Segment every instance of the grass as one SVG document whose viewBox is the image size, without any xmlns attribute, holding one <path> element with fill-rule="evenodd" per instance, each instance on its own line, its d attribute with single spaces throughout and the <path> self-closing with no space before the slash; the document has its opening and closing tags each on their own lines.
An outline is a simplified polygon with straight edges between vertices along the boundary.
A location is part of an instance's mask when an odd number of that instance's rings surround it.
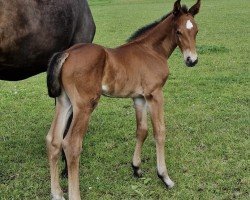
<svg viewBox="0 0 250 200">
<path fill-rule="evenodd" d="M 199 32 L 197 42 L 199 56 L 199 63 L 197 67 L 192 69 L 184 67 L 182 56 L 178 50 L 174 52 L 169 61 L 171 74 L 164 91 L 166 101 L 165 108 L 165 119 L 167 126 L 167 138 L 166 145 L 167 163 L 170 175 L 176 183 L 176 188 L 167 191 L 156 175 L 156 165 L 155 146 L 151 133 L 146 141 L 143 150 L 143 161 L 142 168 L 144 172 L 143 178 L 137 179 L 133 178 L 130 166 L 135 143 L 135 119 L 131 99 L 114 99 L 102 98 L 100 104 L 93 114 L 89 129 L 84 141 L 84 149 L 81 159 L 81 194 L 84 199 L 213 199 L 250 199 L 250 175 L 249 104 L 249 86 L 250 2 L 246 0 L 210 0 L 202 2 L 202 9 L 196 20 L 199 25 Z M 47 96 L 45 80 L 45 73 L 17 83 L 0 81 L 0 199 L 50 199 L 50 179 L 45 146 L 45 137 L 50 126 L 54 112 L 54 101 Z M 122 44 L 131 33 L 141 26 L 157 19 L 172 8 L 173 1 L 157 0 L 90 0 L 90 5 L 96 22 L 97 28 L 95 43 L 110 47 Z M 67 187 L 67 180 L 62 180 L 63 189 Z M 195 1 L 187 0 L 185 1 L 190 7 Z"/>
</svg>

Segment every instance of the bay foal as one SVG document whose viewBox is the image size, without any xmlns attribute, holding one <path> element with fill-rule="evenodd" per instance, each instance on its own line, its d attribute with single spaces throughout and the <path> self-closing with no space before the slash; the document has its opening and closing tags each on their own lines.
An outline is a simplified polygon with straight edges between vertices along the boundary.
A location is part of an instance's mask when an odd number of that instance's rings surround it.
<svg viewBox="0 0 250 200">
<path fill-rule="evenodd" d="M 82 44 L 76 45 L 64 52 L 55 54 L 52 58 L 49 65 L 47 78 L 48 90 L 50 97 L 56 98 L 56 113 L 47 137 L 47 144 L 50 167 L 51 179 L 51 190 L 53 199 L 63 200 L 63 194 L 59 184 L 58 161 L 60 152 L 62 148 L 65 152 L 68 166 L 69 196 L 70 200 L 80 200 L 79 181 L 79 160 L 82 147 L 83 138 L 86 132 L 91 113 L 96 106 L 101 95 L 124 98 L 132 98 L 134 102 L 136 112 L 137 130 L 137 140 L 132 164 L 135 176 L 141 176 L 140 163 L 141 165 L 141 151 L 143 143 L 147 136 L 147 110 L 149 111 L 152 121 L 154 137 L 156 142 L 157 164 L 158 175 L 168 188 L 174 187 L 174 183 L 169 178 L 165 162 L 164 148 L 165 140 L 165 133 L 163 101 L 164 101 L 162 89 L 167 79 L 169 72 L 166 61 L 177 46 L 181 49 L 187 66 L 194 66 L 198 60 L 195 45 L 195 39 L 198 31 L 197 26 L 194 20 L 194 16 L 199 12 L 200 4 L 200 0 L 188 10 L 186 6 L 181 6 L 180 0 L 175 2 L 173 11 L 166 15 L 162 19 L 139 30 L 131 37 L 128 43 L 117 48 L 113 49 L 105 48 L 101 46 L 93 44 Z M 63 140 L 63 135 L 68 119 L 73 111 L 73 119 L 66 137 Z"/>
</svg>

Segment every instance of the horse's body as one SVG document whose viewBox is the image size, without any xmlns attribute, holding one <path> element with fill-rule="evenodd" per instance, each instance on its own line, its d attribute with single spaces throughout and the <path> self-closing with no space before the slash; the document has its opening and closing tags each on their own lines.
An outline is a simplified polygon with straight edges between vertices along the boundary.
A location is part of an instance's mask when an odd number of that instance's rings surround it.
<svg viewBox="0 0 250 200">
<path fill-rule="evenodd" d="M 156 52 L 150 51 L 146 46 L 140 45 L 137 41 L 114 49 L 107 49 L 95 44 L 80 44 L 70 49 L 65 51 L 65 53 L 71 55 L 67 60 L 62 70 L 62 76 L 66 76 L 70 79 L 79 75 L 79 79 L 83 71 L 87 75 L 82 77 L 84 82 L 87 94 L 92 91 L 88 90 L 95 85 L 98 87 L 98 92 L 94 91 L 98 97 L 101 94 L 113 97 L 135 97 L 144 96 L 151 93 L 156 88 L 164 84 L 168 75 L 168 68 L 166 65 L 166 60 L 164 56 L 159 56 Z M 80 55 L 84 55 L 89 58 L 87 62 L 79 65 L 72 65 L 72 62 Z M 140 59 L 144 56 L 143 60 Z"/>
<path fill-rule="evenodd" d="M 169 177 L 167 172 L 164 153 L 165 136 L 164 113 L 163 105 L 164 99 L 162 89 L 167 79 L 169 72 L 166 60 L 178 45 L 183 52 L 185 61 L 188 66 L 194 66 L 197 62 L 197 56 L 195 46 L 195 39 L 198 29 L 193 17 L 198 13 L 200 5 L 200 0 L 189 10 L 185 7 L 181 7 L 179 0 L 175 4 L 173 12 L 167 15 L 161 20 L 133 37 L 129 43 L 114 49 L 109 49 L 98 45 L 90 44 L 79 44 L 61 53 L 55 54 L 50 61 L 47 80 L 49 95 L 56 98 L 57 103 L 56 110 L 56 114 L 47 137 L 47 143 L 51 173 L 51 188 L 53 199 L 64 199 L 60 188 L 58 175 L 57 162 L 61 148 L 65 151 L 68 165 L 69 191 L 69 199 L 80 199 L 79 182 L 79 159 L 82 148 L 82 140 L 86 132 L 90 116 L 96 106 L 101 95 L 116 97 L 120 97 L 133 98 L 136 112 L 137 128 L 137 141 L 132 164 L 135 176 L 141 176 L 140 163 L 141 165 L 141 150 L 143 143 L 147 136 L 147 107 L 151 117 L 156 144 L 158 177 L 159 176 L 168 188 L 172 188 L 174 184 Z M 66 137 L 63 140 L 63 135 L 68 119 L 73 111 L 73 119 Z"/>
<path fill-rule="evenodd" d="M 12 81 L 21 80 L 37 74 L 46 71 L 48 60 L 54 52 L 62 51 L 77 43 L 88 43 L 92 42 L 95 32 L 95 26 L 90 9 L 86 0 L 39 0 L 0 0 L 0 80 L 8 80 Z"/>
</svg>

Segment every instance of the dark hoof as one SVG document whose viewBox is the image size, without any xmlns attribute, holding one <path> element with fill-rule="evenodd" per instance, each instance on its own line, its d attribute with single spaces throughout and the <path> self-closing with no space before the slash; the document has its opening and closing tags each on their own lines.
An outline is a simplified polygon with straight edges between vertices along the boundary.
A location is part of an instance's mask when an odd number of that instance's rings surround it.
<svg viewBox="0 0 250 200">
<path fill-rule="evenodd" d="M 136 166 L 133 165 L 133 163 L 131 164 L 133 171 L 133 173 L 134 177 L 139 178 L 143 177 L 142 176 L 142 172 L 140 168 Z"/>
<path fill-rule="evenodd" d="M 67 169 L 64 169 L 61 173 L 61 178 L 68 178 L 68 174 Z"/>
<path fill-rule="evenodd" d="M 157 172 L 158 177 L 159 177 L 166 187 L 166 188 L 170 189 L 174 187 L 174 182 L 168 177 L 169 176 L 165 177 L 161 175 Z"/>
</svg>

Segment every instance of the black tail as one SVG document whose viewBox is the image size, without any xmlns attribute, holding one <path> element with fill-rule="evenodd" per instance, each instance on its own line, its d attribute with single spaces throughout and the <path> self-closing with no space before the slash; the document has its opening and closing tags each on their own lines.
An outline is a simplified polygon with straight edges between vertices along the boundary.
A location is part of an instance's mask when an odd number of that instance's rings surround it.
<svg viewBox="0 0 250 200">
<path fill-rule="evenodd" d="M 50 60 L 49 63 L 47 71 L 47 83 L 48 93 L 50 97 L 54 98 L 60 96 L 61 92 L 60 77 L 61 68 L 69 55 L 68 53 L 58 52 L 53 55 Z"/>
</svg>

